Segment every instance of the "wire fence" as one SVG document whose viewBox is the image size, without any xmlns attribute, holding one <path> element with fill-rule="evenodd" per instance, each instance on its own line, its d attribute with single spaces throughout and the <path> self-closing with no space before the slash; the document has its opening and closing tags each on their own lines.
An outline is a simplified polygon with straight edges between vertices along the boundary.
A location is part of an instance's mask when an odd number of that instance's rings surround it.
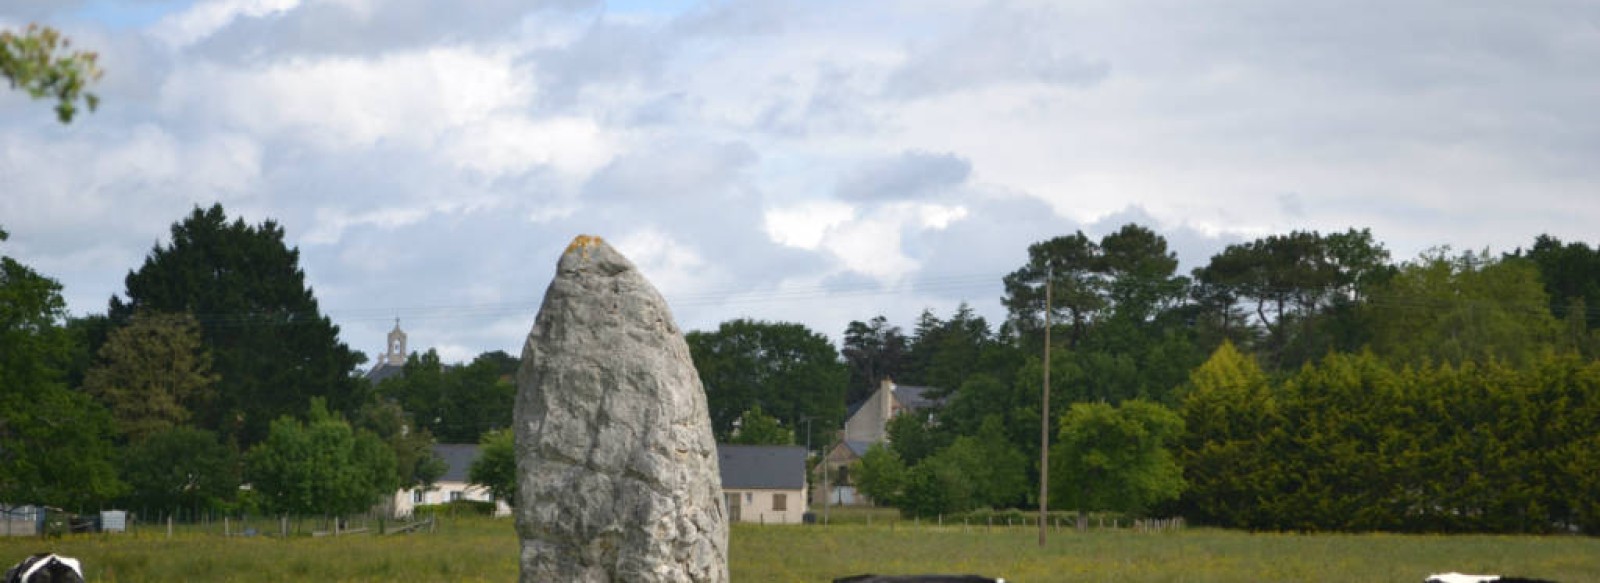
<svg viewBox="0 0 1600 583">
<path fill-rule="evenodd" d="M 340 516 L 278 516 L 186 510 L 113 510 L 89 512 L 70 512 L 55 508 L 21 507 L 0 510 L 0 536 L 57 536 L 94 533 L 134 537 L 312 537 L 362 535 L 385 535 L 436 532 L 440 522 L 449 518 L 436 513 L 397 518 L 384 511 L 376 510 L 361 514 Z"/>
<path fill-rule="evenodd" d="M 892 530 L 904 528 L 938 528 L 968 532 L 1001 532 L 1024 529 L 1037 530 L 1040 523 L 1038 513 L 1012 510 L 980 511 L 951 515 L 938 515 L 927 517 L 906 517 L 891 508 L 875 507 L 835 507 L 827 515 L 817 511 L 808 513 L 807 523 L 824 526 L 839 525 L 858 525 L 886 527 Z M 1051 511 L 1044 520 L 1046 529 L 1053 532 L 1100 531 L 1120 531 L 1138 533 L 1158 533 L 1183 531 L 1188 525 L 1183 517 L 1136 517 L 1115 513 L 1092 512 L 1084 516 L 1081 525 L 1076 512 Z"/>
</svg>

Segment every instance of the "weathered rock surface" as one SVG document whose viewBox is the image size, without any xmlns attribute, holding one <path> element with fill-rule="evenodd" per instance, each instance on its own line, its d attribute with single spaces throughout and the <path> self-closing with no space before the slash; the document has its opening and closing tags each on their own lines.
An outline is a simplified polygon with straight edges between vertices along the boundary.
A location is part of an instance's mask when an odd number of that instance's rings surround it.
<svg viewBox="0 0 1600 583">
<path fill-rule="evenodd" d="M 686 343 L 661 296 L 627 259 L 596 237 L 578 236 L 561 258 L 523 352 L 515 411 L 519 475 L 515 521 L 521 540 L 521 582 L 727 582 L 727 530 L 716 452 L 705 396 Z"/>
</svg>

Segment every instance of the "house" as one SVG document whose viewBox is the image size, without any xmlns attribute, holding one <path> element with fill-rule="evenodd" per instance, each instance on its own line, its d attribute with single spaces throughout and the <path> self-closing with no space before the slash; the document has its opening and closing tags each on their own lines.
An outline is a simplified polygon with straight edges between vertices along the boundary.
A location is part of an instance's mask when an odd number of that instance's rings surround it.
<svg viewBox="0 0 1600 583">
<path fill-rule="evenodd" d="M 931 415 L 931 409 L 943 405 L 943 399 L 933 399 L 929 395 L 936 390 L 929 387 L 897 385 L 890 379 L 884 379 L 880 384 L 880 388 L 865 400 L 850 406 L 844 428 L 843 442 L 855 441 L 869 444 L 887 441 L 887 423 L 892 418 L 906 412 L 925 412 Z"/>
<path fill-rule="evenodd" d="M 479 457 L 479 446 L 475 444 L 437 444 L 432 447 L 435 454 L 445 461 L 447 468 L 444 474 L 429 488 L 402 489 L 396 492 L 392 501 L 393 517 L 404 517 L 412 515 L 417 505 L 440 504 L 458 500 L 495 501 L 494 516 L 509 516 L 512 508 L 503 500 L 495 500 L 486 487 L 469 483 L 470 465 Z"/>
<path fill-rule="evenodd" d="M 718 444 L 718 452 L 722 486 L 729 521 L 774 524 L 791 524 L 803 522 L 807 501 L 806 466 L 806 452 L 803 446 L 767 446 Z"/>
<path fill-rule="evenodd" d="M 406 334 L 401 330 L 399 321 L 397 317 L 394 329 L 388 333 L 385 353 L 377 358 L 377 362 L 364 376 L 372 385 L 376 386 L 382 381 L 402 374 L 407 359 L 406 344 Z"/>
<path fill-rule="evenodd" d="M 826 490 L 819 488 L 815 502 L 836 505 L 870 504 L 869 500 L 855 491 L 849 476 L 850 466 L 861 459 L 872 445 L 888 442 L 887 425 L 895 416 L 907 414 L 931 415 L 945 400 L 931 397 L 937 389 L 921 386 L 896 385 L 891 378 L 880 382 L 880 388 L 863 401 L 850 406 L 840 441 L 826 453 L 815 480 L 828 482 Z"/>
</svg>

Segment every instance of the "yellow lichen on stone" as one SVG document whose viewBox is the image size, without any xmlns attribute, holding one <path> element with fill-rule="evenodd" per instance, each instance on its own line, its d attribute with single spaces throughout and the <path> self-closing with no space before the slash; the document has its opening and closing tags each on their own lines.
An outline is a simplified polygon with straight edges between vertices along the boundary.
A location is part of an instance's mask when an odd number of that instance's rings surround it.
<svg viewBox="0 0 1600 583">
<path fill-rule="evenodd" d="M 581 253 L 586 260 L 589 250 L 604 243 L 601 237 L 593 235 L 577 235 L 569 245 L 564 254 L 570 254 L 576 251 Z"/>
</svg>

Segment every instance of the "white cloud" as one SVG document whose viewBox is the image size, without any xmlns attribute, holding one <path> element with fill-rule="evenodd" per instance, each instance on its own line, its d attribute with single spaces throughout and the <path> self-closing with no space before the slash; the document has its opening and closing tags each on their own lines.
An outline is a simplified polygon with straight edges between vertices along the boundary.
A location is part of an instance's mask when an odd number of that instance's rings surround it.
<svg viewBox="0 0 1600 583">
<path fill-rule="evenodd" d="M 767 234 L 774 242 L 784 245 L 809 250 L 816 250 L 821 246 L 830 229 L 851 220 L 855 215 L 855 211 L 850 205 L 832 201 L 814 201 L 791 207 L 770 209 L 766 212 L 764 222 Z"/>
<path fill-rule="evenodd" d="M 860 213 L 848 206 L 835 203 L 819 203 L 788 209 L 769 211 L 766 218 L 767 233 L 778 243 L 805 249 L 819 249 L 828 252 L 842 269 L 871 277 L 886 283 L 893 283 L 903 279 L 919 268 L 920 263 L 907 255 L 902 242 L 905 233 L 944 229 L 968 215 L 966 209 L 958 206 L 918 203 L 894 203 L 866 209 Z"/>
<path fill-rule="evenodd" d="M 926 229 L 943 230 L 951 224 L 968 216 L 968 209 L 960 206 L 949 206 L 933 204 L 914 205 L 912 209 L 918 218 L 918 226 Z"/>
<path fill-rule="evenodd" d="M 602 128 L 589 118 L 569 117 L 535 120 L 523 115 L 511 114 L 497 116 L 457 129 L 443 138 L 443 151 L 455 166 L 491 176 L 522 173 L 539 166 L 550 166 L 567 175 L 579 177 L 588 175 L 611 159 L 614 150 Z"/>
<path fill-rule="evenodd" d="M 616 249 L 636 265 L 644 276 L 664 295 L 688 294 L 707 288 L 706 283 L 716 281 L 714 271 L 698 253 L 657 229 L 649 228 L 628 233 L 612 241 Z"/>
<path fill-rule="evenodd" d="M 198 117 L 218 125 L 265 136 L 282 136 L 317 146 L 328 153 L 392 142 L 415 148 L 431 148 L 443 132 L 491 120 L 494 116 L 520 110 L 535 89 L 513 69 L 510 57 L 461 48 L 443 47 L 395 53 L 372 58 L 331 57 L 297 59 L 255 67 L 230 67 L 203 61 L 179 69 L 163 83 L 162 111 L 169 116 Z"/>
<path fill-rule="evenodd" d="M 186 10 L 166 16 L 151 27 L 151 35 L 173 48 L 182 48 L 211 36 L 241 18 L 266 18 L 293 10 L 301 4 L 301 0 L 200 0 Z"/>
<path fill-rule="evenodd" d="M 315 227 L 304 236 L 303 241 L 308 244 L 331 244 L 339 242 L 345 230 L 354 226 L 371 225 L 390 229 L 416 224 L 438 209 L 415 207 L 380 207 L 372 209 L 352 212 L 334 208 L 320 208 L 315 210 Z M 381 253 L 367 255 L 381 262 L 385 256 L 391 255 L 396 251 L 391 249 Z"/>
</svg>

